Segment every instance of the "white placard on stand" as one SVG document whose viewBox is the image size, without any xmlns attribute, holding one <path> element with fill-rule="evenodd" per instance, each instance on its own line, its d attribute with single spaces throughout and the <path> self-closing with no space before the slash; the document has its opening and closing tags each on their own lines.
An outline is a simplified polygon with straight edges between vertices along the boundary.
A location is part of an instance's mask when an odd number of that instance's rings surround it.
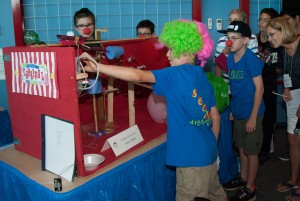
<svg viewBox="0 0 300 201">
<path fill-rule="evenodd" d="M 136 145 L 144 140 L 137 125 L 135 125 L 131 127 L 110 138 L 108 138 L 104 144 L 102 149 L 101 152 L 107 150 L 108 148 L 112 148 L 113 151 L 116 156 L 118 156 Z"/>
<path fill-rule="evenodd" d="M 73 123 L 56 118 L 45 115 L 42 115 L 42 124 L 43 130 L 42 129 L 43 137 L 42 135 L 43 145 L 42 169 L 47 170 L 55 174 L 68 180 L 69 181 L 73 181 L 74 177 L 75 163 L 75 148 L 74 131 L 74 127 Z"/>
</svg>

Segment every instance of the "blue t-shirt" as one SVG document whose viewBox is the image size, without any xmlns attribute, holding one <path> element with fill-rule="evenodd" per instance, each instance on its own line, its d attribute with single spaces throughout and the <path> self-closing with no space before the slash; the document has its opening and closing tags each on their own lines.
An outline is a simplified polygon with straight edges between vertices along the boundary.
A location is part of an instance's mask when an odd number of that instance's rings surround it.
<svg viewBox="0 0 300 201">
<path fill-rule="evenodd" d="M 238 62 L 234 63 L 234 53 L 231 53 L 228 57 L 228 71 L 231 93 L 232 97 L 231 100 L 230 105 L 233 116 L 237 119 L 248 119 L 250 116 L 253 108 L 255 91 L 256 89 L 253 80 L 253 78 L 261 75 L 264 64 L 252 51 L 247 48 L 243 56 Z M 262 115 L 264 111 L 264 104 L 262 100 L 258 113 L 258 115 Z"/>
<path fill-rule="evenodd" d="M 201 167 L 210 165 L 216 160 L 217 154 L 217 144 L 215 136 L 211 129 L 212 122 L 210 116 L 211 107 L 216 106 L 216 103 L 213 89 L 201 67 L 188 64 L 185 64 L 180 66 L 168 67 L 164 69 L 152 71 L 155 77 L 156 83 L 152 84 L 154 93 L 165 97 L 167 105 L 167 135 L 166 164 L 179 167 Z"/>
</svg>

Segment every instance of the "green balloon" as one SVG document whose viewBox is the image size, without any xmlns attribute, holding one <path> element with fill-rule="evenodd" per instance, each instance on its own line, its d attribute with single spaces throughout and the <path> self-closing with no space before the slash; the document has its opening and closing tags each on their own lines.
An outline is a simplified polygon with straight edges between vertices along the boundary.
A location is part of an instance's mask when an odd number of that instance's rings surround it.
<svg viewBox="0 0 300 201">
<path fill-rule="evenodd" d="M 24 35 L 24 40 L 27 45 L 30 45 L 39 44 L 40 40 L 39 42 L 39 37 L 37 33 L 33 31 L 26 31 Z"/>
</svg>

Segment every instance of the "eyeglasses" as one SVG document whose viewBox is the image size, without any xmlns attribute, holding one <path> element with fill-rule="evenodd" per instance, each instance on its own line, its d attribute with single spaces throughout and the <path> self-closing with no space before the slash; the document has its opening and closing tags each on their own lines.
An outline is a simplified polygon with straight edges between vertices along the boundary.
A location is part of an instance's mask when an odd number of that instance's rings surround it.
<svg viewBox="0 0 300 201">
<path fill-rule="evenodd" d="M 148 32 L 144 32 L 146 33 L 137 33 L 137 36 L 140 37 L 148 37 L 152 35 L 152 33 Z"/>
<path fill-rule="evenodd" d="M 270 19 L 266 18 L 259 18 L 258 21 L 259 22 L 269 23 Z"/>
<path fill-rule="evenodd" d="M 228 40 L 235 41 L 244 37 L 228 37 L 227 36 Z"/>
<path fill-rule="evenodd" d="M 274 31 L 276 32 L 271 33 L 273 32 L 266 34 L 265 38 L 269 41 L 271 37 L 272 39 L 274 36 L 278 31 Z"/>
<path fill-rule="evenodd" d="M 87 28 L 91 28 L 90 29 L 94 27 L 94 23 L 88 23 L 90 24 L 82 25 L 82 24 L 75 26 L 80 30 L 81 30 L 87 27 Z"/>
</svg>

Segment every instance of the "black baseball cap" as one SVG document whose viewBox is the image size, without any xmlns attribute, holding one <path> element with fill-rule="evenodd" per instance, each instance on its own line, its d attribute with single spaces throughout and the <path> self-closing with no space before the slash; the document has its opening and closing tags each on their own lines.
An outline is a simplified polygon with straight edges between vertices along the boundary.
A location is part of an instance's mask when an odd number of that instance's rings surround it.
<svg viewBox="0 0 300 201">
<path fill-rule="evenodd" d="M 248 24 L 245 23 L 241 21 L 233 21 L 228 25 L 227 30 L 220 30 L 217 32 L 227 34 L 229 32 L 239 33 L 244 36 L 247 37 L 251 38 L 251 30 Z"/>
</svg>

